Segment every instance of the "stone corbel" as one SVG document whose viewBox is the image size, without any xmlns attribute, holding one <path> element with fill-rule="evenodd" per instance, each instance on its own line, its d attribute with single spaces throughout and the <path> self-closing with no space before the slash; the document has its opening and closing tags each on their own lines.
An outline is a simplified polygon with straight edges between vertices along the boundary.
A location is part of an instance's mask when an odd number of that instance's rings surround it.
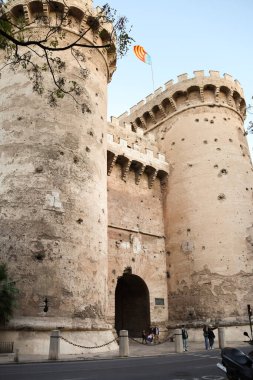
<svg viewBox="0 0 253 380">
<path fill-rule="evenodd" d="M 134 121 L 132 122 L 131 123 L 131 124 L 133 128 L 134 131 L 136 132 L 138 126 L 137 125 L 135 121 Z"/>
<path fill-rule="evenodd" d="M 158 172 L 155 168 L 151 168 L 150 166 L 148 174 L 148 185 L 149 189 L 151 189 L 155 180 L 157 176 L 157 172 Z"/>
<path fill-rule="evenodd" d="M 129 171 L 131 163 L 131 160 L 126 157 L 123 157 L 125 158 L 121 160 L 121 166 L 122 176 L 122 180 L 126 182 L 127 178 L 127 175 Z"/>
<path fill-rule="evenodd" d="M 166 171 L 160 170 L 159 170 L 157 174 L 157 178 L 158 177 L 160 181 L 161 189 L 162 191 L 166 189 L 168 184 L 168 173 L 164 172 Z"/>
<path fill-rule="evenodd" d="M 164 119 L 166 116 L 167 116 L 165 111 L 162 105 L 160 104 L 159 103 L 158 107 Z"/>
<path fill-rule="evenodd" d="M 136 185 L 138 185 L 140 181 L 142 175 L 145 169 L 145 165 L 141 163 L 140 162 L 136 168 L 135 175 L 135 181 Z"/>
<path fill-rule="evenodd" d="M 146 122 L 143 116 L 141 116 L 140 119 L 143 129 L 146 129 Z"/>
<path fill-rule="evenodd" d="M 80 33 L 83 33 L 85 28 L 87 28 L 86 20 L 87 21 L 85 18 L 83 18 L 80 24 Z"/>
<path fill-rule="evenodd" d="M 68 25 L 69 21 L 68 16 L 69 8 L 65 6 L 64 7 L 64 14 L 63 18 L 64 16 L 63 22 L 63 26 L 66 27 Z"/>
<path fill-rule="evenodd" d="M 48 3 L 43 1 L 42 5 L 43 7 L 43 14 L 47 19 L 49 16 Z"/>
<path fill-rule="evenodd" d="M 171 97 L 168 98 L 174 111 L 178 110 L 177 109 L 176 104 L 173 98 Z"/>
<path fill-rule="evenodd" d="M 10 23 L 12 22 L 12 16 L 11 11 L 10 13 L 9 11 L 5 13 L 5 16 Z"/>
<path fill-rule="evenodd" d="M 24 16 L 26 23 L 28 23 L 29 25 L 30 21 L 29 9 L 27 5 L 23 5 Z"/>
<path fill-rule="evenodd" d="M 94 44 L 96 44 L 99 36 L 100 35 L 101 27 L 97 30 L 94 30 L 93 33 L 93 40 Z M 104 51 L 107 52 L 107 50 Z"/>
<path fill-rule="evenodd" d="M 218 102 L 219 100 L 220 87 L 219 89 L 217 86 L 215 93 L 215 101 Z"/>
<path fill-rule="evenodd" d="M 237 111 L 240 111 L 241 104 L 243 99 L 241 98 L 237 100 L 236 103 L 236 107 Z"/>
<path fill-rule="evenodd" d="M 153 124 L 156 124 L 156 119 L 153 111 L 149 111 L 148 113 L 151 119 Z"/>
<path fill-rule="evenodd" d="M 204 102 L 205 98 L 204 100 L 204 90 L 203 86 L 201 86 L 199 87 L 200 95 L 201 102 Z"/>
<path fill-rule="evenodd" d="M 109 151 L 107 151 L 107 174 L 109 177 L 115 164 L 117 159 L 117 155 L 116 155 L 113 153 Z"/>
<path fill-rule="evenodd" d="M 233 105 L 233 100 L 231 90 L 229 90 L 229 92 L 227 96 L 227 99 L 228 105 L 232 107 Z"/>
</svg>

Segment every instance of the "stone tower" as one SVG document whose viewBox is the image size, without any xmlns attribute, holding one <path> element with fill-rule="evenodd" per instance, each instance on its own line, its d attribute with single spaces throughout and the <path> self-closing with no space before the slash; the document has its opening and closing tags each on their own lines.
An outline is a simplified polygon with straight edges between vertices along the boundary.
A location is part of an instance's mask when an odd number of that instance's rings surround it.
<svg viewBox="0 0 253 380">
<path fill-rule="evenodd" d="M 88 77 L 83 84 L 86 98 L 86 113 L 82 113 L 68 96 L 62 99 L 57 108 L 52 108 L 44 97 L 40 97 L 33 93 L 31 83 L 21 68 L 14 74 L 6 69 L 0 82 L 1 102 L 0 125 L 1 140 L 0 185 L 0 236 L 1 260 L 7 262 L 11 277 L 14 278 L 20 291 L 16 312 L 5 334 L 7 340 L 14 340 L 22 352 L 48 353 L 48 332 L 55 328 L 63 328 L 67 338 L 81 344 L 89 337 L 89 345 L 98 345 L 112 339 L 111 327 L 105 320 L 107 301 L 107 210 L 106 175 L 106 130 L 107 84 L 115 68 L 115 54 L 111 54 L 104 49 L 85 49 L 86 67 L 89 73 Z M 28 30 L 39 34 L 45 26 L 35 20 L 38 14 L 49 16 L 52 22 L 65 11 L 65 1 L 45 3 L 26 0 L 15 0 L 8 3 L 9 19 L 23 17 L 30 26 Z M 65 26 L 66 35 L 64 43 L 73 41 L 86 26 L 87 15 L 97 13 L 92 8 L 92 1 L 71 0 L 67 2 L 71 24 Z M 66 77 L 71 80 L 77 80 L 78 64 L 68 50 L 60 57 L 68 63 Z M 101 34 L 90 31 L 82 41 L 87 44 L 102 45 Z M 65 345 L 62 352 L 74 352 L 74 347 Z M 50 86 L 49 73 L 46 86 Z"/>
<path fill-rule="evenodd" d="M 133 107 L 129 115 L 125 114 L 120 117 L 120 122 L 131 123 L 133 128 L 142 127 L 147 137 L 151 131 L 156 137 L 157 147 L 165 153 L 167 162 L 171 165 L 167 189 L 164 196 L 164 214 L 167 258 L 168 282 L 168 315 L 169 325 L 182 322 L 198 324 L 211 320 L 226 324 L 235 324 L 244 320 L 247 313 L 247 306 L 252 300 L 252 268 L 253 262 L 252 237 L 252 166 L 243 127 L 245 115 L 245 103 L 242 90 L 239 83 L 226 73 L 222 78 L 217 71 L 210 71 L 210 76 L 205 77 L 203 71 L 195 71 L 195 78 L 189 79 L 187 74 L 180 75 L 176 84 L 171 81 L 167 82 L 164 91 L 161 87 L 155 93 Z"/>
</svg>

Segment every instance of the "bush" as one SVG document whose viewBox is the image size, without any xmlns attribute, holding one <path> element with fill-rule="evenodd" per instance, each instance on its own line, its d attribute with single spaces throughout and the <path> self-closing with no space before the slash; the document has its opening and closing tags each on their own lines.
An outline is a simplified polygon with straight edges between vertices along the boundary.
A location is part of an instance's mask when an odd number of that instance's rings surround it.
<svg viewBox="0 0 253 380">
<path fill-rule="evenodd" d="M 18 291 L 16 287 L 14 282 L 9 279 L 6 265 L 4 264 L 0 264 L 0 324 L 4 324 L 9 321 L 10 318 L 13 314 L 14 309 L 16 305 L 16 302 Z"/>
</svg>

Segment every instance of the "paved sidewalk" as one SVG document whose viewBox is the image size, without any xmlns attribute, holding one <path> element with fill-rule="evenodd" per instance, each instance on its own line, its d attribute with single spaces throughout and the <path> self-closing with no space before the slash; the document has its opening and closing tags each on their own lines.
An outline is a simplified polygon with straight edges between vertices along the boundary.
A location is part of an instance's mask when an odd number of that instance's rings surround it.
<svg viewBox="0 0 253 380">
<path fill-rule="evenodd" d="M 171 342 L 167 342 L 160 344 L 153 345 L 148 345 L 140 344 L 131 340 L 130 339 L 129 353 L 129 357 L 143 357 L 148 356 L 171 355 L 176 355 L 175 350 L 175 343 Z M 114 359 L 119 358 L 119 349 L 114 351 L 102 352 L 92 352 L 84 354 L 66 355 L 60 355 L 59 361 L 95 360 L 110 359 Z M 22 352 L 19 356 L 19 363 L 44 362 L 48 362 L 48 355 L 22 355 Z M 205 353 L 204 346 L 204 342 L 189 342 L 189 351 L 183 354 L 191 353 L 195 353 L 199 352 Z M 0 364 L 14 363 L 14 354 L 0 354 Z M 226 345 L 233 347 L 245 346 L 245 343 L 241 342 L 230 342 Z M 213 351 L 218 357 L 220 355 L 220 351 L 218 348 Z"/>
</svg>

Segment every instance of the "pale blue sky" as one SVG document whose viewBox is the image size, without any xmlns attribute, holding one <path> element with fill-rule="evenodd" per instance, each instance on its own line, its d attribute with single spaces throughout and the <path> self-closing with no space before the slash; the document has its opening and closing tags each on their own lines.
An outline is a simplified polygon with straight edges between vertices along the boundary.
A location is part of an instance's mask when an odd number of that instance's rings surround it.
<svg viewBox="0 0 253 380">
<path fill-rule="evenodd" d="M 155 88 L 159 87 L 172 78 L 176 80 L 178 74 L 187 73 L 192 76 L 194 70 L 204 70 L 207 76 L 209 70 L 218 70 L 221 74 L 228 73 L 240 82 L 244 90 L 247 104 L 252 103 L 253 89 L 253 59 L 252 36 L 253 0 L 158 0 L 154 1 L 148 0 L 106 0 L 112 7 L 118 10 L 119 14 L 127 16 L 129 23 L 133 25 L 132 34 L 136 44 L 142 45 L 152 58 L 154 74 Z M 138 60 L 130 47 L 128 54 L 118 61 L 118 67 L 109 86 L 109 103 L 108 116 L 118 116 L 151 93 L 153 89 L 150 66 Z M 102 5 L 103 1 L 94 0 L 94 6 Z M 253 135 L 249 140 L 252 147 Z M 253 120 L 253 114 L 247 121 Z"/>
</svg>

